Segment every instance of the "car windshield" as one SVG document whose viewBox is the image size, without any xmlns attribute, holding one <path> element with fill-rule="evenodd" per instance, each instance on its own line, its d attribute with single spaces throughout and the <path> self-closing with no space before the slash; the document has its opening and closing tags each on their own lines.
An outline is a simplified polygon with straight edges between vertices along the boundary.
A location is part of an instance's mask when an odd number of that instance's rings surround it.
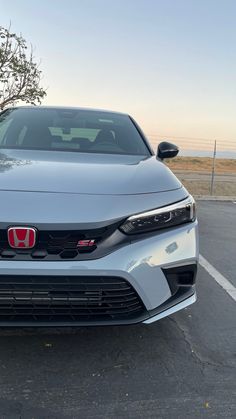
<svg viewBox="0 0 236 419">
<path fill-rule="evenodd" d="M 69 108 L 35 108 L 14 108 L 3 111 L 0 115 L 0 148 L 29 149 L 33 149 L 55 151 L 67 151 L 93 153 L 98 153 L 142 155 L 147 156 L 150 152 L 141 135 L 129 116 L 117 113 Z"/>
</svg>

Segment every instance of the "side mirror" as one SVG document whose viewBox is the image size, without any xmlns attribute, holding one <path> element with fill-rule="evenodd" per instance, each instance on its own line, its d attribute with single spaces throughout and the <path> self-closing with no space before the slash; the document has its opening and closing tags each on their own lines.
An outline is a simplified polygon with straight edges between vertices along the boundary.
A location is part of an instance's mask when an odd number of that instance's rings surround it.
<svg viewBox="0 0 236 419">
<path fill-rule="evenodd" d="M 157 152 L 157 157 L 161 159 L 162 160 L 167 158 L 171 158 L 175 157 L 178 153 L 179 152 L 179 148 L 175 145 L 171 143 L 167 142 L 162 142 L 158 145 Z"/>
</svg>

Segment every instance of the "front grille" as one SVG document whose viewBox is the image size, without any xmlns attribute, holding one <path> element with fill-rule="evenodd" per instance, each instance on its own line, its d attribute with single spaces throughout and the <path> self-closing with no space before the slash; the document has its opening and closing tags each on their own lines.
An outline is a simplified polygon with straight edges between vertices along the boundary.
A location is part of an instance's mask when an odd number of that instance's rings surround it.
<svg viewBox="0 0 236 419">
<path fill-rule="evenodd" d="M 131 285 L 125 280 L 119 277 L 73 276 L 42 276 L 0 275 L 0 322 L 27 323 L 37 322 L 50 323 L 51 322 L 60 324 L 66 322 L 72 323 L 89 322 L 123 321 L 135 319 L 144 313 L 144 306 L 138 295 Z"/>
<path fill-rule="evenodd" d="M 91 258 L 93 253 L 99 248 L 100 244 L 116 230 L 117 225 L 112 225 L 97 229 L 72 231 L 68 230 L 54 231 L 46 231 L 37 230 L 36 243 L 34 249 L 23 249 L 25 248 L 15 249 L 11 248 L 8 243 L 7 230 L 0 230 L 0 258 L 5 260 L 9 259 L 16 260 L 58 260 L 73 259 L 78 260 Z M 79 247 L 78 242 L 84 240 L 94 240 L 94 245 Z"/>
</svg>

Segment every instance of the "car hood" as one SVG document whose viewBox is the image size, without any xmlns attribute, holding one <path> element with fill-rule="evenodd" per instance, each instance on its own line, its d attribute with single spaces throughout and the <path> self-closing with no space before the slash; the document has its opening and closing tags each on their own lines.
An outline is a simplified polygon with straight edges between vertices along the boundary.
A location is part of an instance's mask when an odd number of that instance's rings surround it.
<svg viewBox="0 0 236 419">
<path fill-rule="evenodd" d="M 161 161 L 157 160 L 155 156 L 146 157 L 142 156 L 132 156 L 84 153 L 56 152 L 21 150 L 4 150 L 2 149 L 0 153 L 0 190 L 5 191 L 42 192 L 99 195 L 126 195 L 165 192 L 178 189 L 182 186 L 178 179 L 174 175 Z"/>
</svg>

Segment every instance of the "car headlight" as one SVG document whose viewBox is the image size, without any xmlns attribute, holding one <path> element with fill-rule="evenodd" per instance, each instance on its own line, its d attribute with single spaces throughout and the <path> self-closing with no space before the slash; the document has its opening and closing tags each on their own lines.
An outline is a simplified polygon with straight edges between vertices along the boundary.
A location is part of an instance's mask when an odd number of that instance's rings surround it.
<svg viewBox="0 0 236 419">
<path fill-rule="evenodd" d="M 192 196 L 189 197 L 180 202 L 146 212 L 137 214 L 129 217 L 120 227 L 121 231 L 127 234 L 135 234 L 148 232 L 171 227 L 190 222 L 194 221 L 196 219 L 195 210 L 195 202 Z"/>
</svg>

